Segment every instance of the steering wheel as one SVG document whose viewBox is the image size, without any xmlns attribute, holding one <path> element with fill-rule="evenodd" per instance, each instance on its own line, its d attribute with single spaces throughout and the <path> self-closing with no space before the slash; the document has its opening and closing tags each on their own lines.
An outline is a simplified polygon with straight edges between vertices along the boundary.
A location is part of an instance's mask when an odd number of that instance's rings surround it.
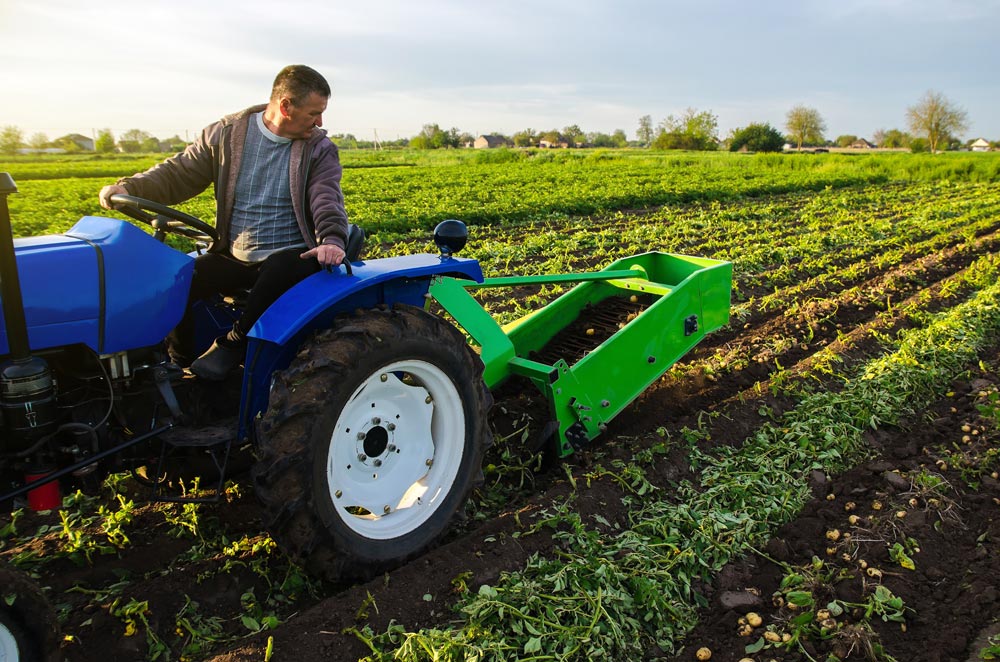
<svg viewBox="0 0 1000 662">
<path fill-rule="evenodd" d="M 175 233 L 196 240 L 209 240 L 214 243 L 220 239 L 215 227 L 195 217 L 165 205 L 146 199 L 124 194 L 115 194 L 110 197 L 110 202 L 116 205 L 117 210 L 136 220 L 147 224 L 154 228 L 156 238 L 162 241 L 165 233 Z"/>
</svg>

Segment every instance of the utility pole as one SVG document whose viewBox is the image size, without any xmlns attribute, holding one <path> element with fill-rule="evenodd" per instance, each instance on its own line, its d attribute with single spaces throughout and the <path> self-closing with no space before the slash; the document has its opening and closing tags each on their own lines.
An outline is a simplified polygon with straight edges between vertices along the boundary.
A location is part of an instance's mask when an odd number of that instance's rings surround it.
<svg viewBox="0 0 1000 662">
<path fill-rule="evenodd" d="M 373 129 L 374 134 L 373 149 L 376 151 L 383 149 L 383 148 L 378 136 L 377 129 Z"/>
</svg>

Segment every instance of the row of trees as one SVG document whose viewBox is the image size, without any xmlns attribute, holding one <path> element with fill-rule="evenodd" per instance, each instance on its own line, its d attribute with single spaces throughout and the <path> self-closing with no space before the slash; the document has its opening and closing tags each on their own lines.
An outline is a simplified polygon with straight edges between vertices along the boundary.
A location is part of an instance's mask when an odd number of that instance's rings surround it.
<svg viewBox="0 0 1000 662">
<path fill-rule="evenodd" d="M 917 103 L 907 109 L 906 117 L 911 134 L 895 129 L 888 130 L 880 129 L 873 134 L 872 141 L 877 147 L 898 148 L 909 148 L 915 151 L 929 151 L 934 152 L 946 149 L 957 149 L 963 145 L 958 135 L 968 129 L 968 112 L 949 101 L 942 93 L 928 91 Z M 818 110 L 799 105 L 790 110 L 786 117 L 789 142 L 800 148 L 804 145 L 823 145 L 828 144 L 824 137 L 826 126 Z M 836 139 L 835 144 L 845 147 L 857 142 L 858 137 L 853 135 L 842 135 Z"/>
<path fill-rule="evenodd" d="M 517 147 L 534 147 L 543 144 L 577 147 L 587 146 L 598 147 L 627 147 L 629 143 L 625 130 L 617 129 L 611 134 L 596 132 L 586 133 L 576 124 L 562 128 L 539 131 L 529 128 L 516 132 L 510 136 L 497 132 L 489 134 L 498 138 L 505 144 Z M 472 145 L 477 137 L 455 128 L 445 131 L 437 124 L 425 124 L 419 134 L 405 142 L 406 146 L 421 149 L 430 149 L 467 147 Z M 358 145 L 358 141 L 349 134 L 345 136 L 333 136 L 333 140 L 340 146 Z"/>
<path fill-rule="evenodd" d="M 717 131 L 717 118 L 709 111 L 699 111 L 690 108 L 679 117 L 669 116 L 654 129 L 649 115 L 640 118 L 636 136 L 641 144 L 663 149 L 713 150 L 721 147 L 736 151 L 743 149 L 751 151 L 781 151 L 786 143 L 796 147 L 832 145 L 824 136 L 827 128 L 822 116 L 816 109 L 798 105 L 787 112 L 785 127 L 787 134 L 783 135 L 768 123 L 755 123 L 734 130 L 725 141 L 719 141 Z M 968 128 L 967 112 L 956 106 L 941 94 L 929 90 L 914 106 L 907 109 L 907 120 L 911 134 L 896 129 L 875 131 L 872 142 L 877 147 L 908 148 L 914 151 L 937 151 L 963 147 L 957 135 Z M 857 142 L 858 136 L 842 135 L 834 143 L 845 148 Z"/>
<path fill-rule="evenodd" d="M 654 127 L 651 115 L 640 117 L 635 142 L 630 142 L 623 130 L 617 128 L 613 133 L 585 132 L 577 125 L 543 131 L 524 129 L 509 136 L 493 133 L 506 144 L 518 147 L 531 147 L 543 144 L 572 147 L 622 147 L 634 145 L 659 149 L 758 151 L 781 151 L 787 143 L 799 148 L 835 145 L 846 147 L 859 140 L 856 135 L 841 135 L 831 142 L 825 138 L 826 123 L 817 109 L 799 105 L 787 111 L 784 135 L 767 123 L 755 123 L 733 130 L 725 140 L 719 140 L 718 117 L 711 112 L 689 108 L 678 116 L 670 115 Z M 939 93 L 929 91 L 913 106 L 906 110 L 909 133 L 896 129 L 880 129 L 873 134 L 871 142 L 877 147 L 910 149 L 914 151 L 937 151 L 962 148 L 963 144 L 957 136 L 968 128 L 968 114 Z M 386 142 L 359 140 L 351 134 L 337 134 L 330 137 L 340 148 L 404 147 L 431 149 L 467 147 L 473 144 L 475 137 L 456 128 L 444 130 L 437 124 L 425 124 L 420 133 L 412 138 Z M 117 141 L 109 129 L 102 129 L 94 138 L 94 149 L 98 152 L 175 152 L 184 149 L 185 142 L 176 135 L 163 142 L 145 131 L 134 129 L 124 132 Z M 18 127 L 8 126 L 0 130 L 0 153 L 13 154 L 26 147 L 38 150 L 55 147 L 71 152 L 83 150 L 79 140 L 85 137 L 71 134 L 50 142 L 44 134 L 38 133 L 26 140 Z"/>
<path fill-rule="evenodd" d="M 825 138 L 826 124 L 818 110 L 800 104 L 787 112 L 784 134 L 767 123 L 755 123 L 733 130 L 727 138 L 720 140 L 718 132 L 718 117 L 711 112 L 689 108 L 677 116 L 671 115 L 655 125 L 649 114 L 640 118 L 635 141 L 630 142 L 620 128 L 611 134 L 586 133 L 577 125 L 540 132 L 527 128 L 509 137 L 496 133 L 507 144 L 519 147 L 529 147 L 544 144 L 573 147 L 583 146 L 606 147 L 642 146 L 656 149 L 713 150 L 720 149 L 756 151 L 781 151 L 787 143 L 800 149 L 804 147 L 849 146 L 859 141 L 856 135 L 842 135 L 832 142 Z M 961 148 L 963 144 L 956 136 L 968 128 L 967 112 L 953 104 L 941 94 L 931 91 L 906 111 L 910 133 L 895 129 L 880 129 L 874 133 L 870 142 L 877 147 L 910 149 L 914 151 L 936 151 Z M 470 146 L 474 137 L 455 128 L 445 132 L 436 124 L 426 124 L 420 134 L 405 143 L 411 147 L 426 149 Z"/>
<path fill-rule="evenodd" d="M 132 129 L 121 134 L 117 140 L 110 129 L 102 129 L 96 133 L 93 144 L 94 151 L 101 153 L 124 152 L 128 153 L 153 152 L 174 152 L 182 150 L 186 143 L 177 135 L 162 141 L 141 129 Z M 23 132 L 17 126 L 5 126 L 0 131 L 0 154 L 17 154 L 22 149 L 41 151 L 54 148 L 71 153 L 87 150 L 82 143 L 88 139 L 77 134 L 69 134 L 51 141 L 44 133 L 36 133 L 26 139 Z"/>
</svg>

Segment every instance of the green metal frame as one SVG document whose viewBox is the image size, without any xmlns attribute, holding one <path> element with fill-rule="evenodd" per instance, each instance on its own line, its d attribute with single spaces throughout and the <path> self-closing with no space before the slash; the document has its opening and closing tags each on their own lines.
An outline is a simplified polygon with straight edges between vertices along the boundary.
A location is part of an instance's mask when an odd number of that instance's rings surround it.
<svg viewBox="0 0 1000 662">
<path fill-rule="evenodd" d="M 525 376 L 547 397 L 553 419 L 558 422 L 558 454 L 564 457 L 605 430 L 607 423 L 709 333 L 729 322 L 732 270 L 730 262 L 658 252 L 651 252 L 618 260 L 599 272 L 485 279 L 482 283 L 448 277 L 435 277 L 428 294 L 442 306 L 481 348 L 485 382 L 491 389 L 513 375 Z M 625 297 L 639 293 L 655 299 L 645 310 L 572 366 L 561 359 L 550 365 L 526 358 L 541 348 L 579 316 L 586 306 L 614 296 Z M 502 328 L 470 294 L 470 290 L 552 283 L 578 283 L 552 303 Z"/>
</svg>

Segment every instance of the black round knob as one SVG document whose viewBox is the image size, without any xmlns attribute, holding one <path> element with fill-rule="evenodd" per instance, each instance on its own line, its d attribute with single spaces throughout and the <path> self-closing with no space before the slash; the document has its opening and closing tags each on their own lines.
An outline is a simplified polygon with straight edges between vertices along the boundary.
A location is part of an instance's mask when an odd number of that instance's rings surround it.
<svg viewBox="0 0 1000 662">
<path fill-rule="evenodd" d="M 456 253 L 466 245 L 468 237 L 468 230 L 464 222 L 458 220 L 451 219 L 440 222 L 434 230 L 434 242 L 443 255 L 448 256 Z"/>
</svg>

